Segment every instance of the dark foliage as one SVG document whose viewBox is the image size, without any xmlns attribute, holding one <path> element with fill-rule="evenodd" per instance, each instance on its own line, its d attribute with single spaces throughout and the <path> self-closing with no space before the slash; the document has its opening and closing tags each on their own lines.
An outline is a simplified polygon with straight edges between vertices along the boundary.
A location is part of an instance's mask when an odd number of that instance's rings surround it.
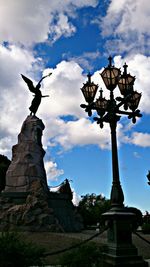
<svg viewBox="0 0 150 267">
<path fill-rule="evenodd" d="M 42 264 L 41 256 L 44 251 L 44 250 L 38 247 L 31 243 L 23 241 L 21 237 L 16 233 L 10 232 L 2 232 L 0 238 L 0 266 L 3 267 L 26 267 L 34 265 L 38 265 L 43 266 Z"/>
<path fill-rule="evenodd" d="M 82 216 L 85 227 L 97 224 L 97 223 L 101 223 L 99 224 L 102 225 L 102 214 L 110 209 L 110 200 L 107 199 L 101 195 L 91 194 L 85 194 L 87 195 L 83 196 L 81 201 L 79 202 L 78 209 L 79 212 Z"/>
<path fill-rule="evenodd" d="M 5 183 L 6 173 L 9 166 L 11 162 L 6 156 L 2 155 L 0 155 L 0 193 L 5 187 Z"/>
<path fill-rule="evenodd" d="M 102 252 L 104 252 L 105 248 L 106 247 L 99 246 L 95 243 L 93 242 L 91 242 L 89 243 L 71 251 L 63 255 L 60 261 L 61 266 L 68 267 L 80 267 L 78 266 L 87 267 L 100 267 L 102 263 Z"/>
</svg>

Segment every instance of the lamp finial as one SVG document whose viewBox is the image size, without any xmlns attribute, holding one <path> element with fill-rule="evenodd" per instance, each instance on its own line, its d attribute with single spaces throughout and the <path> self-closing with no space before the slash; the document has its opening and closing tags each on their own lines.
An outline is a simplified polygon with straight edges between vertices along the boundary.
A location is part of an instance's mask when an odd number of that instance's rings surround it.
<svg viewBox="0 0 150 267">
<path fill-rule="evenodd" d="M 107 66 L 111 67 L 112 65 L 112 58 L 113 57 L 109 56 L 108 61 L 109 61 L 109 65 Z"/>
<path fill-rule="evenodd" d="M 125 63 L 123 67 L 124 69 L 124 73 L 122 74 L 127 75 L 127 71 L 128 65 Z"/>
</svg>

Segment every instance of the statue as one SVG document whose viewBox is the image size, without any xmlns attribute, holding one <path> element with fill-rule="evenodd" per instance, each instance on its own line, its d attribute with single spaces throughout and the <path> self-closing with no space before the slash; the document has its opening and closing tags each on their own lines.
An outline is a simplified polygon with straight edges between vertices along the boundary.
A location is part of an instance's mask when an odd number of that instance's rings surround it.
<svg viewBox="0 0 150 267">
<path fill-rule="evenodd" d="M 30 115 L 35 115 L 39 106 L 41 102 L 41 98 L 44 97 L 49 97 L 49 95 L 46 95 L 42 96 L 40 89 L 42 80 L 51 75 L 53 73 L 49 73 L 48 75 L 42 77 L 41 79 L 36 86 L 34 86 L 32 81 L 29 78 L 25 77 L 22 73 L 21 75 L 23 79 L 27 84 L 30 91 L 35 94 L 34 99 L 33 99 L 30 107 L 29 108 L 30 112 L 31 111 Z"/>
</svg>

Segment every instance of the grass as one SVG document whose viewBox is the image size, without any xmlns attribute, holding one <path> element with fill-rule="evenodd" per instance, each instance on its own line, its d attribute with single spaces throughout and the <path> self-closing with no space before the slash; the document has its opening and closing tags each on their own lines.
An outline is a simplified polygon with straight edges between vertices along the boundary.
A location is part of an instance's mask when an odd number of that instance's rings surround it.
<svg viewBox="0 0 150 267">
<path fill-rule="evenodd" d="M 48 252 L 55 252 L 55 251 L 70 247 L 71 246 L 75 244 L 77 244 L 88 237 L 86 234 L 72 234 L 50 233 L 45 232 L 41 233 L 25 233 L 23 234 L 25 240 L 34 242 L 35 244 L 39 244 L 40 242 L 41 247 L 45 249 L 47 253 Z M 77 253 L 77 249 L 73 249 L 68 252 L 62 253 L 59 254 L 46 257 L 45 260 L 46 264 L 53 265 L 58 265 L 60 264 L 60 260 L 66 260 L 65 256 L 66 257 L 72 257 L 72 255 Z M 89 243 L 91 244 L 92 243 L 92 247 L 94 246 L 93 242 L 89 242 L 88 241 L 87 245 L 83 245 L 83 250 L 81 248 L 80 246 L 80 251 L 82 250 L 81 256 L 86 250 L 88 250 Z M 99 243 L 99 246 L 97 247 L 102 247 Z"/>
</svg>

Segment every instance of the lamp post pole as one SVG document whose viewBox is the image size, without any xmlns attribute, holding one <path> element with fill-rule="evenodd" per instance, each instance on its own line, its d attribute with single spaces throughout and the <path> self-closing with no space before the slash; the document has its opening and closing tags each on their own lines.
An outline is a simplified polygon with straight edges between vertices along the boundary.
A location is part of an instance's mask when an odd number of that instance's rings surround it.
<svg viewBox="0 0 150 267">
<path fill-rule="evenodd" d="M 113 179 L 111 193 L 111 206 L 116 208 L 117 206 L 118 208 L 120 207 L 122 208 L 123 207 L 124 197 L 120 182 L 119 171 L 118 157 L 117 144 L 116 132 L 117 122 L 115 116 L 110 123 L 111 135 L 111 141 L 112 159 L 112 167 Z"/>
<path fill-rule="evenodd" d="M 112 58 L 108 57 L 109 63 L 100 74 L 106 87 L 110 92 L 110 97 L 108 100 L 103 97 L 103 89 L 100 90 L 100 96 L 94 101 L 99 86 L 91 82 L 91 75 L 88 73 L 88 80 L 81 89 L 87 104 L 81 104 L 81 107 L 85 109 L 89 116 L 92 116 L 92 112 L 93 110 L 97 112 L 97 117 L 92 118 L 100 125 L 100 128 L 103 128 L 104 123 L 109 123 L 111 132 L 112 167 L 112 185 L 110 198 L 111 202 L 111 209 L 103 215 L 104 218 L 108 226 L 107 234 L 108 252 L 103 254 L 103 267 L 110 267 L 114 266 L 119 267 L 145 267 L 147 264 L 142 257 L 138 256 L 137 249 L 132 243 L 132 224 L 135 216 L 133 213 L 129 213 L 124 207 L 124 194 L 120 183 L 118 159 L 117 142 L 116 132 L 117 124 L 121 117 L 121 115 L 127 115 L 130 120 L 131 118 L 133 123 L 136 123 L 136 117 L 141 117 L 140 110 L 137 110 L 141 96 L 141 93 L 139 93 L 133 89 L 135 79 L 136 78 L 127 73 L 127 66 L 125 63 L 123 74 L 119 69 L 112 65 Z M 115 98 L 113 91 L 118 85 L 121 95 L 121 96 Z"/>
</svg>

